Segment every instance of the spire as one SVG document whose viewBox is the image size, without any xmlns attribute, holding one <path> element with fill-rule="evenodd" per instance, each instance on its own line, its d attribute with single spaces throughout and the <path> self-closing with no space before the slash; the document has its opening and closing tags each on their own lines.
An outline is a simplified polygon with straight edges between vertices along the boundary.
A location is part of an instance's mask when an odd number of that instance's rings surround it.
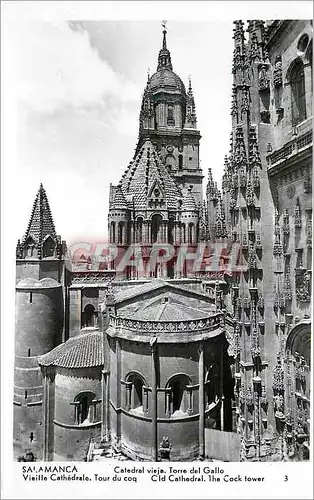
<svg viewBox="0 0 314 500">
<path fill-rule="evenodd" d="M 61 239 L 56 233 L 54 222 L 52 217 L 48 200 L 46 193 L 41 183 L 34 202 L 31 215 L 27 229 L 22 241 L 18 243 L 17 254 L 17 258 L 23 258 L 23 255 L 38 258 L 54 256 L 60 252 Z"/>
<path fill-rule="evenodd" d="M 48 235 L 55 239 L 56 235 L 55 227 L 51 213 L 49 204 L 47 196 L 42 184 L 41 183 L 34 202 L 32 211 L 30 219 L 27 230 L 23 239 L 23 242 L 30 236 L 38 242 L 42 241 Z"/>
<path fill-rule="evenodd" d="M 215 228 L 215 237 L 218 238 L 227 238 L 228 235 L 227 232 L 226 226 L 224 209 L 221 194 L 219 191 L 218 196 L 218 202 L 216 215 Z"/>
<path fill-rule="evenodd" d="M 205 200 L 203 203 L 200 203 L 199 214 L 199 237 L 200 241 L 205 241 L 205 242 L 210 240 L 209 230 L 208 223 L 208 217 Z"/>
<path fill-rule="evenodd" d="M 162 23 L 163 29 L 164 27 L 163 34 L 163 44 L 162 48 L 163 50 L 167 50 L 166 35 L 167 34 L 166 25 L 167 21 L 163 21 Z"/>
<path fill-rule="evenodd" d="M 166 27 L 166 21 L 162 21 L 163 33 L 163 37 L 162 48 L 159 53 L 157 71 L 159 71 L 163 69 L 168 69 L 172 71 L 173 67 L 172 69 L 171 56 L 169 51 L 167 48 L 167 43 L 166 36 L 167 32 Z"/>
</svg>

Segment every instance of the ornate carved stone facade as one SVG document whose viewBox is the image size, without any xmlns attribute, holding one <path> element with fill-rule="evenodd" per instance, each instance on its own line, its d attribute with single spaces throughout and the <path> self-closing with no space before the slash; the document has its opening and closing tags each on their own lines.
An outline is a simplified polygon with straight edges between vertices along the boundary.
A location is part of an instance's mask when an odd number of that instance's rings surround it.
<svg viewBox="0 0 314 500">
<path fill-rule="evenodd" d="M 294 334 L 305 345 L 309 359 L 311 280 L 312 216 L 311 188 L 312 138 L 311 118 L 312 112 L 312 27 L 307 21 L 248 21 L 246 37 L 243 22 L 236 20 L 234 32 L 233 82 L 231 111 L 232 123 L 231 150 L 225 161 L 222 183 L 223 205 L 228 216 L 227 232 L 229 240 L 241 243 L 246 269 L 226 279 L 230 285 L 225 298 L 234 319 L 234 333 L 231 342 L 234 365 L 236 419 L 238 423 L 235 427 L 241 436 L 242 460 L 294 459 L 299 461 L 308 456 L 309 428 L 307 418 L 308 406 L 307 397 L 293 389 L 296 368 L 306 374 L 310 364 L 301 360 L 297 347 L 292 348 L 297 352 L 291 357 L 290 344 Z M 214 181 L 210 176 L 207 192 L 208 206 L 210 189 Z M 299 41 L 307 40 L 300 54 Z M 216 215 L 212 209 L 209 213 L 210 220 Z M 296 94 L 302 87 L 305 92 Z"/>
</svg>

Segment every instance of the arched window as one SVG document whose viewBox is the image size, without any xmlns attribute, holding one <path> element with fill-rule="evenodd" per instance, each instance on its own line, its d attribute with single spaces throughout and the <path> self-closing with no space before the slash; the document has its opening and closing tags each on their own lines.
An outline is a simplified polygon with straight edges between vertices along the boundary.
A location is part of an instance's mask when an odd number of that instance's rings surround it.
<svg viewBox="0 0 314 500">
<path fill-rule="evenodd" d="M 179 374 L 174 376 L 170 379 L 166 385 L 166 391 L 165 412 L 167 416 L 175 416 L 179 417 L 185 414 L 190 414 L 192 411 L 192 399 L 191 380 L 187 375 L 183 374 Z"/>
<path fill-rule="evenodd" d="M 141 243 L 142 242 L 143 234 L 142 235 L 143 229 L 143 219 L 144 218 L 140 217 L 136 220 L 136 241 L 137 243 Z"/>
<path fill-rule="evenodd" d="M 36 245 L 34 240 L 30 237 L 29 236 L 26 242 L 25 243 L 25 247 L 24 245 L 25 251 L 24 256 L 27 257 L 35 257 L 37 256 Z"/>
<path fill-rule="evenodd" d="M 179 159 L 179 170 L 182 170 L 183 168 L 183 158 L 182 154 L 179 154 L 178 161 Z"/>
<path fill-rule="evenodd" d="M 81 393 L 76 396 L 73 403 L 71 403 L 74 407 L 74 420 L 75 424 L 80 425 L 87 425 L 93 423 L 97 420 L 96 417 L 96 406 L 101 400 L 97 400 L 95 394 L 89 391 L 86 391 Z"/>
<path fill-rule="evenodd" d="M 292 68 L 290 75 L 291 95 L 292 123 L 294 125 L 295 125 L 305 120 L 306 118 L 306 108 L 305 89 L 305 85 L 304 68 L 303 64 L 301 60 L 297 61 Z"/>
<path fill-rule="evenodd" d="M 95 310 L 94 306 L 90 304 L 86 305 L 82 314 L 82 327 L 93 327 L 97 325 L 98 316 L 98 312 L 96 311 Z"/>
<path fill-rule="evenodd" d="M 55 247 L 55 243 L 51 237 L 49 235 L 45 240 L 43 244 L 43 257 L 52 257 L 54 254 Z"/>
<path fill-rule="evenodd" d="M 118 244 L 123 244 L 123 236 L 124 228 L 124 224 L 123 222 L 119 222 L 118 227 Z"/>
<path fill-rule="evenodd" d="M 168 105 L 167 123 L 167 125 L 175 126 L 174 113 L 174 107 L 172 105 Z"/>
<path fill-rule="evenodd" d="M 133 372 L 128 374 L 125 380 L 124 384 L 126 388 L 125 401 L 127 411 L 128 410 L 135 410 L 138 412 L 148 411 L 148 389 L 145 382 L 144 378 L 137 372 Z"/>
<path fill-rule="evenodd" d="M 115 233 L 115 222 L 111 222 L 111 232 L 110 230 L 111 234 L 110 235 L 111 243 L 115 243 L 116 242 Z"/>
<path fill-rule="evenodd" d="M 151 235 L 152 233 L 151 239 L 152 243 L 154 243 L 160 240 L 160 236 L 162 225 L 162 219 L 161 215 L 157 214 L 152 217 L 151 230 Z"/>
</svg>

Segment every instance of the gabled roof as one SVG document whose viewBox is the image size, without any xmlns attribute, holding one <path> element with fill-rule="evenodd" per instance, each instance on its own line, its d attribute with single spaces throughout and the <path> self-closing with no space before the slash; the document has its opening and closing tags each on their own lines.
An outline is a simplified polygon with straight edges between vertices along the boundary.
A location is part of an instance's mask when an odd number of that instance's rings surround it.
<svg viewBox="0 0 314 500">
<path fill-rule="evenodd" d="M 52 217 L 48 200 L 47 196 L 42 184 L 41 183 L 37 194 L 34 202 L 30 219 L 26 232 L 22 241 L 23 244 L 29 237 L 33 239 L 36 243 L 40 243 L 44 241 L 46 237 L 50 236 L 52 239 L 56 240 L 57 237 L 54 222 Z"/>
<path fill-rule="evenodd" d="M 175 293 L 177 291 L 179 295 L 184 295 L 197 298 L 204 301 L 209 302 L 213 302 L 213 301 L 208 294 L 193 290 L 170 282 L 165 280 L 159 279 L 153 279 L 153 280 L 143 284 L 139 285 L 135 285 L 119 292 L 115 294 L 115 302 L 117 305 L 126 302 L 131 301 L 136 298 L 157 290 L 163 291 L 162 289 L 171 291 Z"/>
<path fill-rule="evenodd" d="M 132 196 L 135 210 L 146 210 L 148 199 L 152 186 L 156 181 L 162 188 L 162 198 L 165 204 L 166 209 L 177 210 L 177 201 L 181 194 L 174 181 L 163 164 L 156 150 L 151 141 L 147 139 L 144 144 L 130 164 L 126 172 L 122 177 L 121 184 L 122 191 L 125 198 Z"/>
<path fill-rule="evenodd" d="M 56 366 L 66 368 L 80 368 L 95 367 L 103 365 L 103 342 L 102 333 L 94 329 L 91 330 L 85 329 L 78 335 L 61 344 L 43 356 L 39 358 L 38 363 L 42 366 Z"/>
<path fill-rule="evenodd" d="M 159 321 L 166 322 L 180 320 L 182 321 L 189 320 L 207 319 L 213 312 L 210 307 L 207 306 L 206 310 L 200 308 L 194 307 L 185 300 L 180 299 L 172 294 L 166 297 L 162 296 L 155 297 L 152 301 L 147 301 L 141 304 L 141 306 L 133 312 L 127 312 L 126 316 L 131 319 L 144 321 Z"/>
</svg>

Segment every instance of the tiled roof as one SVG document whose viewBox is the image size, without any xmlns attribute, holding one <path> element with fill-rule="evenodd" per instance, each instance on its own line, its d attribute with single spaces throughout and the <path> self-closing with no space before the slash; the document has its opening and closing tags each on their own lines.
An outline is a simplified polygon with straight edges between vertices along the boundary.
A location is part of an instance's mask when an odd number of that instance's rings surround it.
<svg viewBox="0 0 314 500">
<path fill-rule="evenodd" d="M 37 194 L 34 202 L 30 219 L 26 232 L 23 239 L 23 243 L 30 236 L 36 241 L 34 242 L 41 243 L 47 236 L 51 236 L 54 240 L 57 237 L 53 220 L 51 213 L 49 204 L 47 196 L 42 184 L 41 183 Z"/>
<path fill-rule="evenodd" d="M 103 344 L 102 333 L 94 329 L 83 329 L 79 335 L 68 340 L 40 358 L 39 359 L 38 363 L 43 366 L 56 366 L 66 368 L 81 368 L 94 367 L 103 365 Z"/>
<path fill-rule="evenodd" d="M 115 302 L 117 303 L 125 301 L 137 296 L 157 289 L 163 287 L 166 283 L 165 281 L 157 279 L 153 280 L 141 285 L 135 285 L 119 292 L 115 294 Z"/>
<path fill-rule="evenodd" d="M 156 91 L 157 89 L 161 89 L 165 87 L 174 89 L 179 91 L 185 95 L 185 88 L 184 84 L 178 75 L 169 69 L 167 68 L 162 68 L 152 75 L 147 85 L 147 91 Z"/>
<path fill-rule="evenodd" d="M 122 192 L 125 197 L 133 196 L 134 208 L 138 210 L 145 210 L 148 205 L 148 199 L 151 191 L 156 183 L 160 186 L 162 192 L 159 195 L 164 201 L 168 209 L 176 210 L 178 201 L 181 196 L 181 194 L 174 181 L 163 164 L 156 150 L 151 141 L 147 139 L 142 147 L 134 159 L 130 164 L 126 172 L 123 176 L 121 182 Z"/>
<path fill-rule="evenodd" d="M 196 209 L 196 204 L 194 196 L 191 191 L 191 189 L 188 189 L 186 193 L 183 197 L 183 200 L 181 208 L 182 211 L 195 211 Z"/>
</svg>

